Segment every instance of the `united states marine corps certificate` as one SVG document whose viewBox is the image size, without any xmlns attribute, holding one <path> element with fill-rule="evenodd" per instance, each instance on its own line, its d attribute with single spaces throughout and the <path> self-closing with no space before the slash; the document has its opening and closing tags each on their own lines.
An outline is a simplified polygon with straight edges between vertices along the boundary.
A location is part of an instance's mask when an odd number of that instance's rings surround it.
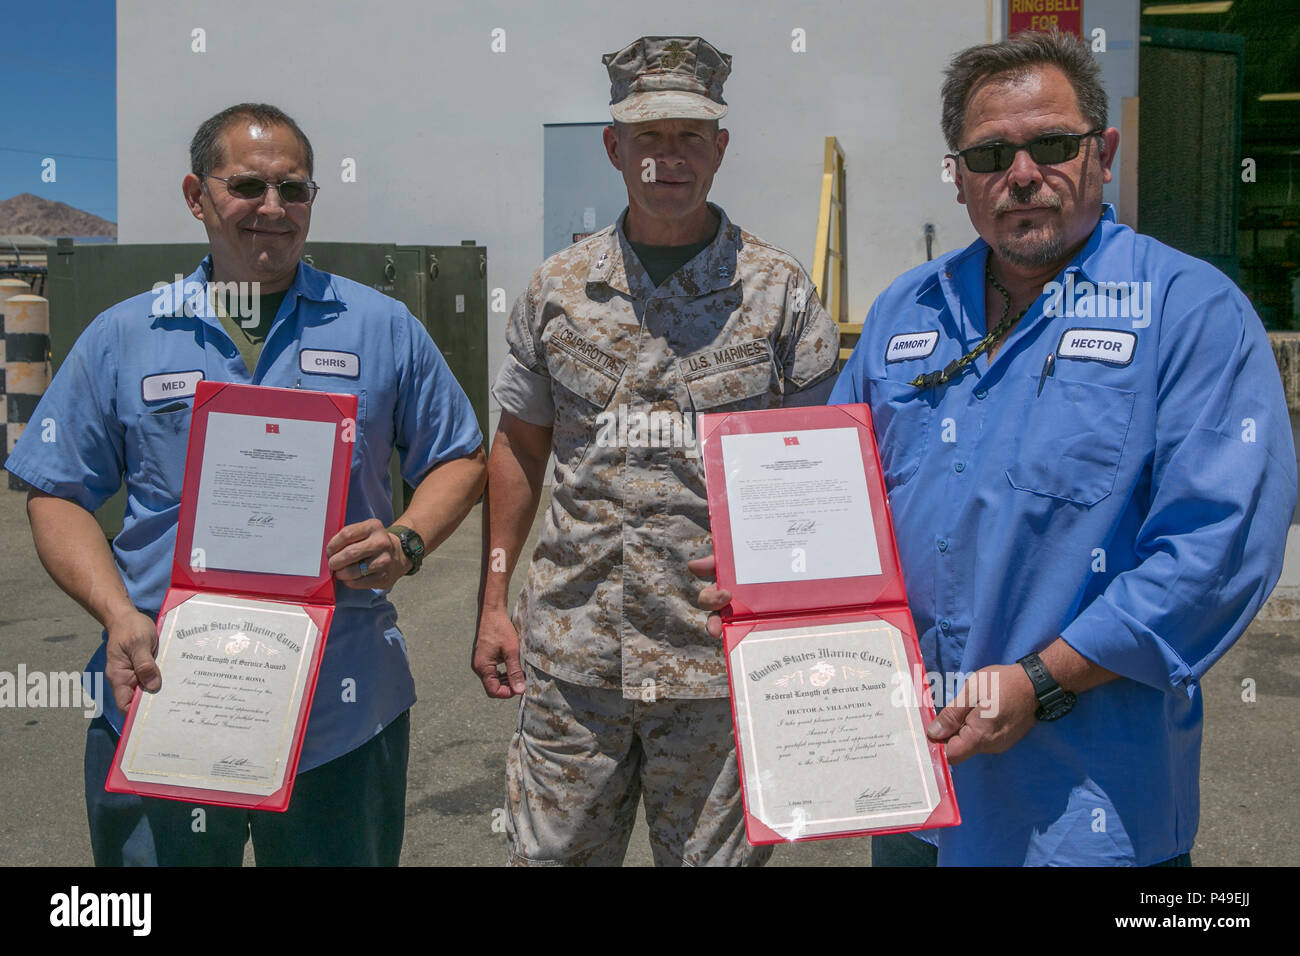
<svg viewBox="0 0 1300 956">
<path fill-rule="evenodd" d="M 914 830 L 959 824 L 960 819 L 944 749 L 924 735 L 935 714 L 910 614 L 868 406 L 850 405 L 705 415 L 699 424 L 719 585 L 733 595 L 722 617 L 748 840 L 755 844 Z"/>
<path fill-rule="evenodd" d="M 134 783 L 162 783 L 269 796 L 283 786 L 312 661 L 321 632 L 308 614 L 294 605 L 210 595 L 195 595 L 169 611 L 162 624 L 157 662 L 165 678 L 158 693 L 143 695 L 121 765 L 123 775 Z"/>
<path fill-rule="evenodd" d="M 135 692 L 106 784 L 108 790 L 202 803 L 282 811 L 288 806 L 334 607 L 334 582 L 323 551 L 343 525 L 356 425 L 357 396 L 206 381 L 198 383 L 193 406 L 170 586 L 159 613 L 157 662 L 162 680 L 157 693 Z"/>
<path fill-rule="evenodd" d="M 836 624 L 778 628 L 753 633 L 730 649 L 729 665 L 734 681 L 734 715 L 743 758 L 750 814 L 787 840 L 847 832 L 923 825 L 937 807 L 941 792 L 934 775 L 919 712 L 913 704 L 901 631 L 884 621 L 858 620 Z"/>
</svg>

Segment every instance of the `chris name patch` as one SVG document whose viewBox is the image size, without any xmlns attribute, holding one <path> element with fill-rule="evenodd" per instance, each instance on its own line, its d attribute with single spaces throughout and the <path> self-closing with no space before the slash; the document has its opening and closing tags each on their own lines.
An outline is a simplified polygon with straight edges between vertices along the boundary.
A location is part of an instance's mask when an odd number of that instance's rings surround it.
<svg viewBox="0 0 1300 956">
<path fill-rule="evenodd" d="M 323 375 L 331 375 L 354 379 L 359 378 L 359 356 L 349 352 L 308 349 L 301 349 L 300 354 L 300 369 L 303 373 Z"/>
</svg>

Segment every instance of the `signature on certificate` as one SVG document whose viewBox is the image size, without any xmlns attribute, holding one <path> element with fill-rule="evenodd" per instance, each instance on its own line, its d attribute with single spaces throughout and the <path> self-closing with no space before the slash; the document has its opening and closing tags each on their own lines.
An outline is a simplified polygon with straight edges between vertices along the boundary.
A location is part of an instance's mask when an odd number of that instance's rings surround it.
<svg viewBox="0 0 1300 956">
<path fill-rule="evenodd" d="M 791 521 L 786 534 L 807 534 L 814 533 L 816 521 L 814 520 Z"/>
<path fill-rule="evenodd" d="M 274 527 L 275 521 L 274 515 L 269 513 L 252 513 L 248 520 L 248 525 L 260 527 Z"/>
<path fill-rule="evenodd" d="M 893 789 L 892 784 L 877 788 L 870 788 L 860 793 L 855 802 L 855 812 L 860 813 L 864 813 L 868 811 L 872 802 L 881 799 L 890 793 Z"/>
</svg>

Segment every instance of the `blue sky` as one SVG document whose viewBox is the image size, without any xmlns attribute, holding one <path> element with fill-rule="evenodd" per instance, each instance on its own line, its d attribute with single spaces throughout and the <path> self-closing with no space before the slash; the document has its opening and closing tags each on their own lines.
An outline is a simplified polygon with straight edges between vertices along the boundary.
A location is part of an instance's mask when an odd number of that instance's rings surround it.
<svg viewBox="0 0 1300 956">
<path fill-rule="evenodd" d="M 4 91 L 5 110 L 0 111 L 0 200 L 25 192 L 60 201 L 117 222 L 115 0 L 37 0 L 14 6 L 5 17 L 5 48 L 0 57 L 0 90 Z M 42 182 L 42 162 L 47 157 L 54 159 L 55 182 Z"/>
</svg>

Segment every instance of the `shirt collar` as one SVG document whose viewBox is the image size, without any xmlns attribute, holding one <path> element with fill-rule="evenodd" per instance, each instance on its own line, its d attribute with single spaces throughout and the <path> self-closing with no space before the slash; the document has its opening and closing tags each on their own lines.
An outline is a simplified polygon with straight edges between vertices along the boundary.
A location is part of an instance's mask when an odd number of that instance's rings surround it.
<svg viewBox="0 0 1300 956">
<path fill-rule="evenodd" d="M 217 315 L 207 304 L 206 286 L 211 281 L 212 262 L 210 253 L 190 275 L 176 282 L 155 289 L 151 313 L 154 319 L 183 317 L 188 314 L 217 328 L 222 328 Z M 299 262 L 293 283 L 286 291 L 285 298 L 290 304 L 286 316 L 296 308 L 295 299 L 301 298 L 320 303 L 342 303 L 334 282 L 334 275 L 315 269 L 304 262 Z"/>
<path fill-rule="evenodd" d="M 639 299 L 702 295 L 729 288 L 736 283 L 738 253 L 743 245 L 742 232 L 719 207 L 709 202 L 708 207 L 719 217 L 720 222 L 717 233 L 710 244 L 681 269 L 656 288 L 630 245 L 624 230 L 626 207 L 613 226 L 591 247 L 587 284 L 603 284 Z"/>
<path fill-rule="evenodd" d="M 1113 206 L 1104 202 L 1100 219 L 1084 246 L 1062 273 L 1076 271 L 1089 281 L 1093 281 L 1101 274 L 1107 272 L 1105 260 L 1107 248 L 1103 246 L 1103 236 L 1108 230 L 1107 225 L 1114 226 L 1117 222 Z"/>
<path fill-rule="evenodd" d="M 1103 203 L 1098 223 L 1085 244 L 1062 272 L 1062 276 L 1069 271 L 1078 272 L 1091 282 L 1100 268 L 1100 262 L 1106 253 L 1102 243 L 1107 224 L 1113 225 L 1117 222 L 1113 204 Z M 918 284 L 915 295 L 918 301 L 940 283 L 941 278 L 953 279 L 954 275 L 973 257 L 977 257 L 981 263 L 985 261 L 989 247 L 984 238 L 978 237 L 969 246 L 947 257 L 937 260 L 935 269 Z"/>
</svg>

